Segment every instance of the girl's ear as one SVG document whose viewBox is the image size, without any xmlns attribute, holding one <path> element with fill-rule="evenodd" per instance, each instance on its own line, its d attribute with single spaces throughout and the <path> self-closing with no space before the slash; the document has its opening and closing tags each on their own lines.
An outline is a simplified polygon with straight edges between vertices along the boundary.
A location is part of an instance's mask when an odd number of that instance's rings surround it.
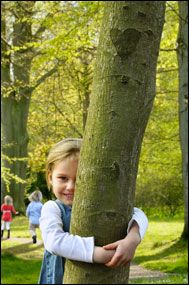
<svg viewBox="0 0 189 285">
<path fill-rule="evenodd" d="M 50 170 L 48 173 L 48 183 L 50 187 L 52 184 L 52 172 Z"/>
</svg>

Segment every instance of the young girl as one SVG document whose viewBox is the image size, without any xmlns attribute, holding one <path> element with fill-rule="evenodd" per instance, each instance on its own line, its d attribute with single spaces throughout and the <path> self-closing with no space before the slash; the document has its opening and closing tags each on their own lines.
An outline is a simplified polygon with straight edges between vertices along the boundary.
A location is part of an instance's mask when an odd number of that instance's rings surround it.
<svg viewBox="0 0 189 285">
<path fill-rule="evenodd" d="M 12 213 L 16 214 L 20 213 L 16 211 L 13 205 L 13 200 L 11 196 L 8 195 L 4 197 L 4 202 L 1 206 L 2 217 L 1 234 L 1 238 L 3 238 L 4 229 L 6 228 L 7 232 L 8 232 L 7 237 L 8 240 L 10 237 L 10 225 L 12 221 Z"/>
<path fill-rule="evenodd" d="M 41 215 L 41 211 L 43 204 L 41 203 L 42 199 L 42 195 L 41 191 L 37 190 L 36 189 L 29 197 L 30 202 L 29 205 L 27 207 L 26 211 L 26 215 L 29 219 L 29 230 L 34 244 L 35 243 L 37 242 L 36 228 L 39 228 L 39 219 Z"/>
<path fill-rule="evenodd" d="M 53 201 L 49 201 L 45 203 L 42 209 L 40 221 L 40 227 L 44 243 L 45 251 L 39 280 L 39 284 L 62 284 L 64 269 L 64 265 L 65 259 L 70 259 L 85 262 L 94 263 L 102 263 L 109 267 L 113 267 L 126 264 L 133 258 L 136 248 L 145 234 L 148 224 L 147 216 L 140 210 L 134 207 L 134 212 L 131 220 L 129 223 L 127 231 L 127 236 L 123 239 L 111 244 L 101 247 L 94 245 L 94 237 L 81 237 L 77 235 L 73 235 L 69 233 L 69 229 L 71 210 L 74 196 L 76 176 L 79 156 L 82 140 L 80 139 L 65 139 L 56 144 L 50 151 L 47 159 L 46 168 L 46 179 L 49 188 L 51 188 L 57 200 Z"/>
</svg>

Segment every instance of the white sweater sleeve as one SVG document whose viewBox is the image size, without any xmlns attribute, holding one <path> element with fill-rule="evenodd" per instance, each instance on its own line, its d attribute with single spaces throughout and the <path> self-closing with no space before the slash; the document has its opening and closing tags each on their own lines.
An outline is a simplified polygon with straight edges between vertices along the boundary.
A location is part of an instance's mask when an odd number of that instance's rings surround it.
<svg viewBox="0 0 189 285">
<path fill-rule="evenodd" d="M 48 201 L 43 205 L 41 213 L 40 224 L 40 229 L 41 231 L 45 249 L 47 249 L 50 253 L 70 259 L 80 261 L 92 263 L 93 261 L 94 241 L 94 237 L 81 237 L 77 235 L 73 235 L 63 230 L 63 225 L 61 217 L 61 212 L 57 204 L 53 201 Z"/>
<path fill-rule="evenodd" d="M 142 210 L 135 207 L 134 207 L 133 211 L 133 215 L 130 221 L 129 222 L 127 230 L 127 234 L 128 233 L 134 220 L 136 221 L 139 227 L 139 231 L 141 239 L 141 240 L 143 239 L 145 234 L 148 227 L 148 221 L 147 217 L 143 211 Z"/>
</svg>

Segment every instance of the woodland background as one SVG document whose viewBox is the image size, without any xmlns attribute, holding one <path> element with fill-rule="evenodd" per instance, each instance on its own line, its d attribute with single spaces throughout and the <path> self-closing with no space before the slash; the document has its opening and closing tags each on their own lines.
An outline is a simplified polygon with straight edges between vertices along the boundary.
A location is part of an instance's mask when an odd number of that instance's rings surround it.
<svg viewBox="0 0 189 285">
<path fill-rule="evenodd" d="M 93 76 L 103 12 L 104 1 L 1 1 L 2 14 L 1 21 L 1 49 L 2 55 L 1 76 L 2 92 L 1 100 L 2 108 L 1 120 L 2 130 L 2 160 L 1 199 L 8 193 L 13 197 L 15 207 L 21 214 L 25 214 L 29 194 L 38 187 L 43 193 L 43 202 L 52 198 L 52 194 L 47 188 L 45 178 L 45 160 L 51 145 L 67 137 L 83 137 L 85 127 L 92 88 Z M 187 268 L 188 210 L 188 144 L 188 121 L 186 116 L 188 112 L 188 97 L 186 89 L 188 85 L 188 69 L 185 64 L 179 63 L 178 58 L 184 61 L 188 56 L 188 41 L 183 38 L 188 26 L 187 1 L 166 1 L 166 11 L 158 61 L 156 80 L 156 96 L 143 141 L 138 171 L 135 200 L 135 205 L 144 210 L 151 222 L 144 241 L 135 257 L 136 262 L 150 268 L 176 274 L 171 281 L 165 280 L 166 284 L 176 283 L 181 284 L 187 283 L 186 273 Z M 27 249 L 23 239 L 29 237 L 27 233 L 27 218 L 21 215 L 13 221 L 13 240 L 3 240 L 3 281 L 7 285 L 10 279 L 12 283 L 19 284 L 23 282 L 34 284 L 37 279 L 44 247 L 40 244 L 35 248 L 27 239 Z M 9 268 L 16 269 L 10 277 Z M 30 276 L 23 263 L 29 266 Z M 138 1 L 131 1 L 135 6 Z M 184 28 L 184 32 L 179 29 Z M 23 251 L 26 256 L 22 256 Z"/>
<path fill-rule="evenodd" d="M 2 134 L 2 197 L 8 192 L 13 196 L 16 208 L 22 211 L 28 202 L 27 195 L 38 187 L 44 194 L 44 200 L 51 198 L 51 194 L 47 188 L 44 174 L 45 160 L 49 149 L 54 143 L 67 137 L 82 137 L 84 130 L 90 98 L 92 79 L 99 34 L 103 12 L 103 1 L 2 1 L 2 111 L 2 129 L 10 132 L 9 136 Z M 163 31 L 157 69 L 157 93 L 143 142 L 137 179 L 136 202 L 137 207 L 144 209 L 147 215 L 183 215 L 184 207 L 182 172 L 182 161 L 179 131 L 178 72 L 177 52 L 178 42 L 179 13 L 177 1 L 167 1 L 165 23 Z M 5 137 L 11 137 L 19 146 L 16 151 L 12 149 L 12 144 Z M 10 101 L 15 103 L 10 108 Z M 25 148 L 25 154 L 20 150 Z M 23 170 L 16 171 L 19 167 Z M 25 97 L 27 103 L 23 102 Z M 10 124 L 6 123 L 11 120 Z"/>
</svg>

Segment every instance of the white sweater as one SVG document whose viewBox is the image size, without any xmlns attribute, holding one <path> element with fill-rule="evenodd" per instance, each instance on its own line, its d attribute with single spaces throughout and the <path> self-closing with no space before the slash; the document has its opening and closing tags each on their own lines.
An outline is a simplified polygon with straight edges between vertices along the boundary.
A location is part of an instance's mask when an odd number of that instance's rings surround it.
<svg viewBox="0 0 189 285">
<path fill-rule="evenodd" d="M 94 237 L 82 237 L 68 233 L 69 232 L 64 232 L 63 227 L 61 216 L 61 212 L 58 206 L 55 202 L 50 200 L 43 205 L 41 213 L 40 224 L 40 229 L 41 231 L 45 249 L 47 249 L 50 253 L 70 259 L 80 261 L 92 263 L 93 261 L 94 241 Z M 137 208 L 134 208 L 133 215 L 128 225 L 127 233 L 128 233 L 134 219 L 138 223 L 139 227 L 139 232 L 142 240 L 144 236 L 148 226 L 148 220 L 146 216 L 143 211 Z"/>
</svg>

